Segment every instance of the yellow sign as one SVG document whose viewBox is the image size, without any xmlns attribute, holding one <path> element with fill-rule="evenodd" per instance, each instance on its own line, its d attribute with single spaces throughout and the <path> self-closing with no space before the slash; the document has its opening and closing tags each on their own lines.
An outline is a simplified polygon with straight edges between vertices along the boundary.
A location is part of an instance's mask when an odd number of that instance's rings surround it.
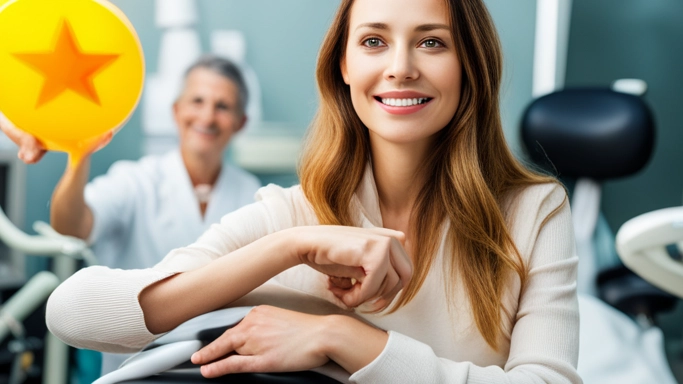
<svg viewBox="0 0 683 384">
<path fill-rule="evenodd" d="M 0 10 L 0 74 L 0 111 L 19 128 L 37 137 L 50 149 L 68 152 L 74 162 L 99 142 L 101 137 L 122 126 L 131 115 L 140 98 L 144 79 L 144 59 L 138 38 L 132 26 L 123 13 L 106 0 L 15 0 L 7 2 Z"/>
</svg>

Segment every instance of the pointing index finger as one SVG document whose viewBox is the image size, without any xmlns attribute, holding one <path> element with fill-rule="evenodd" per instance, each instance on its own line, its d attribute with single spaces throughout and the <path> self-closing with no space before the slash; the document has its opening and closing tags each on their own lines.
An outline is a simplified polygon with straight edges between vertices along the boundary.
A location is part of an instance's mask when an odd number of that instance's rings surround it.
<svg viewBox="0 0 683 384">
<path fill-rule="evenodd" d="M 391 252 L 392 254 L 390 260 L 392 266 L 399 276 L 403 287 L 407 286 L 412 277 L 413 267 L 412 262 L 410 258 L 405 250 L 399 241 L 394 238 L 391 242 Z"/>
</svg>

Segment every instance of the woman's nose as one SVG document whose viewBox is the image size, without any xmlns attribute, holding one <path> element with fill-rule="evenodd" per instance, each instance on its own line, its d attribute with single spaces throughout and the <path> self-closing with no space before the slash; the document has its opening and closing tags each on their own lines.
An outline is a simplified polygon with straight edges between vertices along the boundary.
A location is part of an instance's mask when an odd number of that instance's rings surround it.
<svg viewBox="0 0 683 384">
<path fill-rule="evenodd" d="M 385 78 L 388 80 L 402 81 L 411 80 L 416 80 L 419 76 L 419 72 L 415 62 L 415 58 L 413 56 L 413 52 L 408 48 L 399 47 L 395 49 L 389 57 L 390 62 L 388 64 L 385 73 Z"/>
</svg>

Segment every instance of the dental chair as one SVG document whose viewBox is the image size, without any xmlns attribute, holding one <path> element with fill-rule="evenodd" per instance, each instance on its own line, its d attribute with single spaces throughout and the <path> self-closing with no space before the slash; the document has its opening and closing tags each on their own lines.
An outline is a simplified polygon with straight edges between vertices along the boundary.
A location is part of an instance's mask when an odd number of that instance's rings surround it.
<svg viewBox="0 0 683 384">
<path fill-rule="evenodd" d="M 353 316 L 327 301 L 275 283 L 266 283 L 231 304 L 231 307 L 208 313 L 189 320 L 152 342 L 135 355 L 127 360 L 116 370 L 102 377 L 92 384 L 135 383 L 248 383 L 271 384 L 336 384 L 348 382 L 349 375 L 343 368 L 331 362 L 321 367 L 308 371 L 280 373 L 262 373 L 232 374 L 213 379 L 206 379 L 202 377 L 198 366 L 189 362 L 191 355 L 202 347 L 219 336 L 227 329 L 237 324 L 256 305 L 270 305 L 292 310 L 316 315 L 329 314 L 345 314 Z"/>
<path fill-rule="evenodd" d="M 561 179 L 570 190 L 572 214 L 579 263 L 577 285 L 581 315 L 581 327 L 578 371 L 586 383 L 676 383 L 666 360 L 661 330 L 654 326 L 654 313 L 674 308 L 677 298 L 643 280 L 621 264 L 614 250 L 614 238 L 600 210 L 601 182 L 631 175 L 642 169 L 647 163 L 653 150 L 655 130 L 653 118 L 649 108 L 639 96 L 610 89 L 586 88 L 561 90 L 537 99 L 525 110 L 521 125 L 522 141 L 531 160 L 539 167 Z M 608 246 L 597 247 L 600 241 Z"/>
<path fill-rule="evenodd" d="M 339 384 L 337 380 L 317 372 L 309 371 L 282 373 L 256 373 L 232 374 L 213 379 L 206 379 L 202 377 L 197 366 L 189 362 L 191 355 L 221 335 L 228 329 L 239 323 L 253 307 L 249 306 L 238 306 L 208 313 L 194 318 L 182 324 L 153 342 L 123 363 L 118 369 L 96 380 L 93 384 L 113 384 L 121 382 L 132 383 L 233 383 L 282 384 Z"/>
</svg>

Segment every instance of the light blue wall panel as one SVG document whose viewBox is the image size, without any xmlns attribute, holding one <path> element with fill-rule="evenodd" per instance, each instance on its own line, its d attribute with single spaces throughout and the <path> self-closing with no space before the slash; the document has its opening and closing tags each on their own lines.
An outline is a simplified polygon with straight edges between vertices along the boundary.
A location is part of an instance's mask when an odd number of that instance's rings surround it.
<svg viewBox="0 0 683 384">
<path fill-rule="evenodd" d="M 496 25 L 503 48 L 504 60 L 504 70 L 501 95 L 501 110 L 506 137 L 510 146 L 515 154 L 521 155 L 519 124 L 523 111 L 532 99 L 533 61 L 536 5 L 536 0 L 485 0 Z"/>
</svg>

